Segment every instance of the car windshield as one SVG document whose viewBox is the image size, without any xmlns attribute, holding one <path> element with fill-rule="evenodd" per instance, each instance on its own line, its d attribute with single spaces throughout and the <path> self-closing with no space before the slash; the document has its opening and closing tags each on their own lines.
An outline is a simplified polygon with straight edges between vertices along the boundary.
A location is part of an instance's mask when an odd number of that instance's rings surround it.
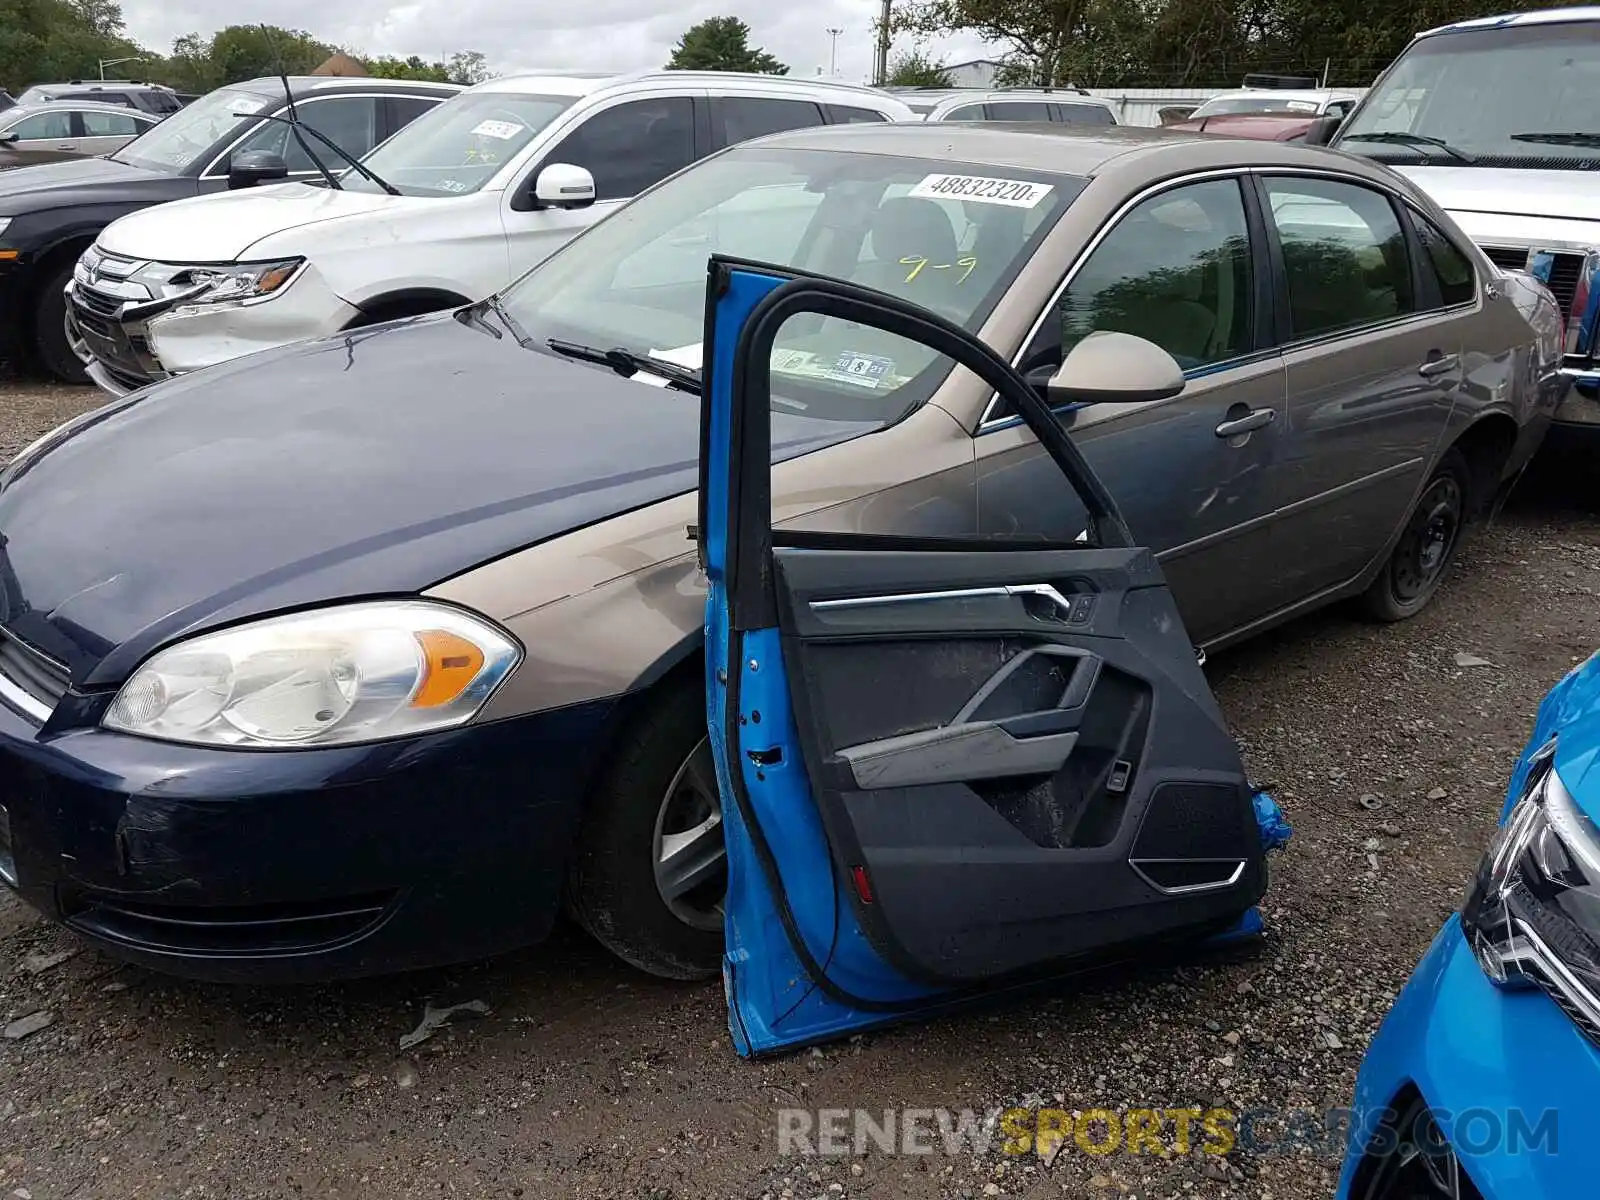
<svg viewBox="0 0 1600 1200">
<path fill-rule="evenodd" d="M 1087 182 L 1078 177 L 1003 167 L 832 151 L 745 146 L 711 158 L 660 185 L 576 239 L 513 285 L 502 302 L 536 350 L 553 338 L 601 348 L 621 347 L 699 369 L 708 255 L 720 254 L 852 281 L 917 302 L 976 332 L 1036 245 Z M 774 407 L 823 419 L 888 423 L 927 399 L 949 371 L 949 362 L 920 344 L 840 319 L 810 315 L 793 319 L 780 330 L 772 358 Z"/>
<path fill-rule="evenodd" d="M 532 139 L 574 103 L 575 97 L 493 92 L 471 92 L 460 95 L 416 119 L 363 160 L 379 176 L 407 195 L 443 197 L 477 192 Z M 347 191 L 381 191 L 375 183 L 351 171 L 340 182 Z"/>
<path fill-rule="evenodd" d="M 1588 168 L 1600 143 L 1600 21 L 1510 27 L 1490 27 L 1427 37 L 1414 41 L 1376 85 L 1364 104 L 1353 113 L 1337 138 L 1338 148 L 1388 162 L 1462 166 L 1441 144 L 1483 166 L 1527 165 L 1530 159 L 1553 168 Z"/>
<path fill-rule="evenodd" d="M 110 157 L 127 164 L 164 173 L 182 173 L 234 131 L 241 132 L 251 124 L 249 116 L 241 117 L 235 114 L 256 114 L 273 104 L 273 98 L 242 89 L 223 87 L 181 109 L 127 144 Z"/>
<path fill-rule="evenodd" d="M 1220 97 L 1204 103 L 1191 114 L 1191 119 L 1223 115 L 1270 113 L 1287 113 L 1316 114 L 1321 109 L 1318 101 L 1301 98 L 1262 96 L 1237 96 L 1233 97 Z"/>
</svg>

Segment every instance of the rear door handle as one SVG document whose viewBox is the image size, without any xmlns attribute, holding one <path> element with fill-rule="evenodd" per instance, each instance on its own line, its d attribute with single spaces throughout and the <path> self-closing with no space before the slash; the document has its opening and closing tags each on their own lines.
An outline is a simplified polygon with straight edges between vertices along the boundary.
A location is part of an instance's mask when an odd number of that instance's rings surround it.
<svg viewBox="0 0 1600 1200">
<path fill-rule="evenodd" d="M 1275 420 L 1276 410 L 1272 408 L 1253 409 L 1245 415 L 1236 419 L 1225 420 L 1216 427 L 1215 434 L 1218 438 L 1226 439 L 1250 433 L 1265 427 Z"/>
<path fill-rule="evenodd" d="M 1426 378 L 1433 378 L 1454 371 L 1459 363 L 1459 355 L 1451 354 L 1430 358 L 1418 367 L 1418 374 Z"/>
</svg>

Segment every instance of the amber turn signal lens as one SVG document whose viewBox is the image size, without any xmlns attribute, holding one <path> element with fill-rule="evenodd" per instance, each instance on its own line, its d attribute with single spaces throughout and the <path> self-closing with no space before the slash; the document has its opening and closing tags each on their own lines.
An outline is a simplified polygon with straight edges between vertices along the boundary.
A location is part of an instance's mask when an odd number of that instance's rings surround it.
<svg viewBox="0 0 1600 1200">
<path fill-rule="evenodd" d="M 411 701 L 412 707 L 429 708 L 448 703 L 458 698 L 483 669 L 485 661 L 482 651 L 472 642 L 455 634 L 439 630 L 426 630 L 415 635 L 423 651 L 425 663 L 422 678 Z"/>
</svg>

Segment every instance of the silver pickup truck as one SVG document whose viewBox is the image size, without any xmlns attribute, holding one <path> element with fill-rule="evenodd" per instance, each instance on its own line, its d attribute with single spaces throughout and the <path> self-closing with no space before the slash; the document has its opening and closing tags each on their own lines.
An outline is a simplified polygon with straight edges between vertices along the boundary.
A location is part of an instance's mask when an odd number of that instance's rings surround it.
<svg viewBox="0 0 1600 1200">
<path fill-rule="evenodd" d="M 1531 272 L 1553 292 L 1565 321 L 1565 369 L 1574 381 L 1555 417 L 1547 442 L 1554 448 L 1600 448 L 1600 358 L 1596 341 L 1600 294 L 1600 6 L 1539 11 L 1466 21 L 1419 33 L 1331 137 L 1331 147 L 1389 164 L 1424 188 L 1502 269 Z"/>
</svg>

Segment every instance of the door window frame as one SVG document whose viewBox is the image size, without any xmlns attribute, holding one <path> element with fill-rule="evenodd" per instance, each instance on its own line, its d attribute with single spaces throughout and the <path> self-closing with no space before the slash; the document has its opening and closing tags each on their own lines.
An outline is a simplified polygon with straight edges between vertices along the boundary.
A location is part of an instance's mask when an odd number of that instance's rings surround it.
<svg viewBox="0 0 1600 1200">
<path fill-rule="evenodd" d="M 1461 305 L 1446 307 L 1438 302 L 1437 282 L 1431 276 L 1431 263 L 1425 272 L 1421 258 L 1426 252 L 1409 217 L 1412 202 L 1396 189 L 1382 183 L 1343 172 L 1318 168 L 1254 168 L 1249 172 L 1258 195 L 1258 203 L 1266 221 L 1267 250 L 1272 260 L 1278 349 L 1287 352 L 1333 343 L 1377 330 L 1438 318 L 1441 314 L 1460 311 Z M 1272 219 L 1267 179 L 1319 179 L 1365 190 L 1385 200 L 1401 231 L 1412 292 L 1412 311 L 1296 337 L 1292 328 L 1287 275 L 1277 225 Z"/>
<path fill-rule="evenodd" d="M 1401 208 L 1408 237 L 1415 240 L 1414 256 L 1416 264 L 1416 273 L 1423 277 L 1431 304 L 1425 313 L 1463 312 L 1480 307 L 1483 302 L 1482 287 L 1484 278 L 1477 257 L 1441 226 L 1438 221 L 1424 212 L 1408 199 L 1402 199 Z M 1425 223 L 1467 262 L 1471 276 L 1468 300 L 1451 303 L 1444 302 L 1437 270 L 1422 239 L 1418 225 L 1419 221 Z"/>
<path fill-rule="evenodd" d="M 1186 380 L 1254 363 L 1279 352 L 1270 318 L 1276 301 L 1273 265 L 1266 252 L 1267 219 L 1261 194 L 1251 180 L 1251 168 L 1229 167 L 1197 172 L 1149 185 L 1122 202 L 1083 245 L 1009 359 L 1011 367 L 1018 368 L 1047 321 L 1057 314 L 1065 294 L 1091 256 L 1131 212 L 1151 198 L 1186 187 L 1219 180 L 1234 180 L 1239 190 L 1250 240 L 1252 294 L 1251 351 L 1185 371 Z M 983 409 L 973 433 L 974 438 L 1018 425 L 1017 415 L 996 413 L 1002 398 L 992 393 Z"/>
<path fill-rule="evenodd" d="M 115 113 L 104 113 L 97 110 L 73 109 L 74 129 L 83 131 L 73 136 L 87 138 L 136 137 L 152 128 L 159 123 L 158 119 L 142 110 L 131 107 L 124 111 Z M 90 133 L 84 118 L 89 116 L 126 117 L 134 127 L 133 132 L 129 134 L 113 133 Z"/>
</svg>

